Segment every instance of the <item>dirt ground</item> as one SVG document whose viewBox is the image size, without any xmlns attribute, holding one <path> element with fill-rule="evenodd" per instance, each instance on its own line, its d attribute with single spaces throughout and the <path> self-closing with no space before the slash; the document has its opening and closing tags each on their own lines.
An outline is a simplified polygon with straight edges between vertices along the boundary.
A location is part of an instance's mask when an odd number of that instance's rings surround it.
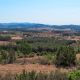
<svg viewBox="0 0 80 80">
<path fill-rule="evenodd" d="M 25 69 L 27 72 L 33 71 L 40 72 L 46 72 L 44 73 L 48 72 L 46 73 L 51 72 L 53 71 L 54 73 L 57 69 L 58 70 L 62 72 L 68 72 L 74 69 L 77 69 L 73 67 L 69 68 L 58 68 L 54 65 L 44 65 L 36 63 L 32 63 L 32 60 L 34 62 L 40 57 L 32 57 L 34 58 L 29 58 L 25 59 L 30 63 L 28 63 L 24 65 L 18 63 L 10 64 L 6 64 L 4 65 L 0 64 L 0 73 L 8 73 L 6 72 L 15 73 L 19 73 L 23 70 Z M 77 54 L 77 58 L 79 59 L 80 58 L 80 54 Z M 18 61 L 22 62 L 21 61 L 24 59 L 20 58 L 22 59 L 18 59 Z"/>
<path fill-rule="evenodd" d="M 0 73 L 8 73 L 6 72 L 14 73 L 18 73 L 25 69 L 27 72 L 33 71 L 40 72 L 45 72 L 46 73 L 47 72 L 48 73 L 53 71 L 54 73 L 57 69 L 58 70 L 62 72 L 67 72 L 73 70 L 71 69 L 67 69 L 61 68 L 57 68 L 53 65 L 47 65 L 33 64 L 28 64 L 24 65 L 16 64 L 9 64 L 5 65 L 0 65 Z"/>
<path fill-rule="evenodd" d="M 76 56 L 77 60 L 80 60 L 80 54 L 79 52 Z"/>
<path fill-rule="evenodd" d="M 6 45 L 10 42 L 7 41 L 0 41 L 0 45 Z"/>
</svg>

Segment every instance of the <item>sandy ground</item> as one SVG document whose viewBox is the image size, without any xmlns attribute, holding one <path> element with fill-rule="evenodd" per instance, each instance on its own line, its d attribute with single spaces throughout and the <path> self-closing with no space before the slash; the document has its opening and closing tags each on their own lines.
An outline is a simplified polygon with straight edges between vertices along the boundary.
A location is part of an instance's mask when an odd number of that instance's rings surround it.
<svg viewBox="0 0 80 80">
<path fill-rule="evenodd" d="M 9 42 L 10 41 L 0 41 L 0 45 L 7 45 Z"/>
<path fill-rule="evenodd" d="M 76 56 L 77 60 L 80 60 L 80 54 L 79 52 Z"/>
<path fill-rule="evenodd" d="M 31 71 L 44 72 L 48 72 L 56 70 L 56 69 L 57 68 L 52 65 L 51 65 L 47 66 L 49 65 L 45 66 L 46 65 L 33 64 L 22 65 L 16 64 L 8 64 L 6 65 L 0 65 L 0 72 L 9 72 L 16 73 L 20 72 L 24 69 L 29 72 Z"/>
<path fill-rule="evenodd" d="M 46 72 L 44 73 L 49 72 L 53 72 L 51 71 L 56 72 L 54 71 L 58 70 L 62 72 L 68 72 L 76 68 L 72 67 L 74 68 L 70 67 L 72 68 L 56 68 L 56 66 L 54 65 L 42 65 L 37 63 L 35 64 L 30 63 L 23 65 L 16 63 L 15 64 L 11 64 L 1 65 L 0 63 L 0 73 L 8 73 L 6 72 L 14 73 L 18 73 L 25 69 L 27 72 L 33 71 L 40 72 Z M 37 59 L 38 57 L 33 58 L 35 57 L 31 58 L 28 58 L 26 59 L 32 61 Z M 80 58 L 80 54 L 77 54 L 77 57 Z M 19 59 L 22 61 L 24 59 Z"/>
<path fill-rule="evenodd" d="M 47 73 L 52 72 L 56 72 L 54 71 L 58 70 L 62 72 L 68 72 L 74 69 L 75 68 L 71 69 L 73 68 L 69 69 L 71 68 L 67 69 L 63 68 L 57 68 L 53 65 L 47 65 L 33 64 L 28 64 L 24 65 L 16 64 L 9 64 L 5 65 L 0 65 L 0 73 L 8 73 L 6 72 L 15 73 L 19 73 L 25 69 L 27 72 L 34 71 L 38 72 L 42 72 L 46 73 L 47 71 Z"/>
</svg>

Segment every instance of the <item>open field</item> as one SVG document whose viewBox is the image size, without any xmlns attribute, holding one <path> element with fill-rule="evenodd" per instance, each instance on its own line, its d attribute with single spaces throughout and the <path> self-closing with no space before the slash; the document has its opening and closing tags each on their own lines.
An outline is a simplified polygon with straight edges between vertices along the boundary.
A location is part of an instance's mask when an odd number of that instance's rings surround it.
<svg viewBox="0 0 80 80">
<path fill-rule="evenodd" d="M 0 45 L 7 45 L 9 42 L 10 41 L 0 41 Z"/>
<path fill-rule="evenodd" d="M 0 65 L 0 73 L 8 73 L 6 72 L 15 73 L 19 73 L 23 71 L 24 69 L 28 72 L 34 71 L 38 72 L 42 72 L 46 73 L 47 71 L 47 73 L 52 72 L 56 72 L 54 71 L 58 70 L 62 72 L 68 72 L 74 70 L 76 68 L 67 68 L 69 69 L 65 68 L 56 68 L 55 65 L 48 65 L 34 64 L 28 64 L 24 65 L 16 64 L 9 64 L 5 65 Z"/>
<path fill-rule="evenodd" d="M 0 64 L 0 73 L 5 73 L 9 72 L 14 74 L 15 73 L 19 73 L 23 71 L 24 69 L 28 72 L 34 71 L 39 72 L 49 73 L 50 72 L 54 72 L 58 70 L 61 72 L 69 72 L 73 70 L 77 70 L 75 69 L 77 68 L 73 67 L 69 68 L 71 67 L 65 68 L 60 67 L 62 68 L 58 68 L 54 65 L 43 65 L 36 62 L 38 62 L 38 58 L 42 57 L 40 56 L 41 57 L 36 57 L 26 58 L 26 64 L 22 65 L 24 64 L 18 64 L 22 62 L 23 62 L 24 59 L 22 58 L 17 59 L 17 62 L 19 63 L 9 64 L 4 64 L 6 65 L 2 64 L 4 65 Z M 80 59 L 80 54 L 75 55 L 77 56 L 77 59 Z M 34 62 L 34 63 L 33 64 L 33 62 Z"/>
<path fill-rule="evenodd" d="M 27 74 L 23 72 L 25 70 L 27 73 L 34 74 L 33 71 L 41 76 L 40 72 L 44 74 L 41 75 L 45 77 L 45 76 L 48 72 L 50 77 L 51 72 L 53 77 L 58 76 L 55 78 L 57 78 L 62 75 L 64 76 L 61 77 L 67 77 L 70 72 L 74 72 L 74 70 L 80 70 L 80 41 L 78 40 L 71 40 L 67 38 L 70 36 L 65 37 L 60 35 L 57 36 L 57 35 L 53 37 L 49 37 L 48 38 L 48 33 L 47 36 L 43 34 L 41 35 L 37 33 L 36 32 L 34 36 L 33 32 L 32 34 L 26 33 L 25 35 L 21 34 L 20 33 L 18 37 L 17 35 L 11 37 L 6 35 L 0 36 L 0 75 L 2 78 L 4 74 L 4 80 L 5 80 L 8 74 L 8 78 L 10 78 L 9 74 L 15 74 L 10 76 L 16 77 L 15 76 L 16 74 L 21 75 L 23 75 L 23 76 L 22 80 L 25 78 L 25 74 L 27 77 Z M 61 79 L 53 79 L 56 80 L 63 80 Z M 49 34 L 49 36 L 51 36 L 51 34 Z M 30 78 L 32 77 L 30 74 Z M 65 76 L 66 73 L 67 76 Z M 20 77 L 22 76 L 18 76 Z"/>
<path fill-rule="evenodd" d="M 46 65 L 32 64 L 21 65 L 17 64 L 9 64 L 5 65 L 0 65 L 0 74 L 2 72 L 7 73 L 5 72 L 18 73 L 20 72 L 24 69 L 29 72 L 31 71 L 44 72 L 49 72 L 57 70 L 56 69 L 56 67 L 52 65 L 47 65 L 46 67 Z M 24 68 L 24 66 L 25 66 L 25 67 Z"/>
</svg>

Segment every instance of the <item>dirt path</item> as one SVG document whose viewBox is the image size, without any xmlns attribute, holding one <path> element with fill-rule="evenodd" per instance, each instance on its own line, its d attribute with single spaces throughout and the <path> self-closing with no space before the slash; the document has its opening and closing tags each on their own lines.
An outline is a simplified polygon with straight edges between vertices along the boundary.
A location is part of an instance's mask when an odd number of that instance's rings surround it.
<svg viewBox="0 0 80 80">
<path fill-rule="evenodd" d="M 25 70 L 28 71 L 33 71 L 33 70 L 38 72 L 42 71 L 40 72 L 48 72 L 56 70 L 56 67 L 52 66 L 53 65 L 47 66 L 36 64 L 28 64 L 26 65 L 25 66 Z M 9 72 L 15 73 L 20 72 L 24 69 L 24 65 L 14 64 L 9 64 L 5 65 L 0 65 L 0 72 L 6 72 L 4 73 Z"/>
<path fill-rule="evenodd" d="M 26 64 L 25 66 L 25 70 L 29 72 L 31 71 L 42 72 L 50 72 L 54 71 L 59 70 L 62 72 L 67 72 L 71 70 L 72 69 L 70 69 L 57 68 L 53 65 L 46 65 L 32 64 Z M 8 72 L 13 73 L 17 73 L 21 72 L 24 68 L 24 66 L 19 64 L 8 64 L 6 65 L 0 65 L 0 73 L 7 73 Z"/>
</svg>

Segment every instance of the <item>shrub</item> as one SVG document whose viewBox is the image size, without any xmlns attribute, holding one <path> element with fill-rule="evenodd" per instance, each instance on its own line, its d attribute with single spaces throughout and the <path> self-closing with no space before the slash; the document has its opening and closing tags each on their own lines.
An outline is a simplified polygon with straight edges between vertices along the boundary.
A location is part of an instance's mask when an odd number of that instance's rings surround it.
<svg viewBox="0 0 80 80">
<path fill-rule="evenodd" d="M 77 71 L 73 71 L 68 74 L 68 76 L 69 80 L 80 80 L 80 71 L 78 69 Z"/>
<path fill-rule="evenodd" d="M 8 55 L 8 63 L 14 63 L 16 59 L 15 52 L 13 49 L 10 49 Z"/>
<path fill-rule="evenodd" d="M 44 58 L 45 59 L 47 59 L 49 65 L 50 64 L 54 64 L 55 60 L 55 55 L 53 55 L 49 53 L 45 55 Z"/>
<path fill-rule="evenodd" d="M 40 58 L 39 59 L 39 64 L 46 65 L 50 64 L 47 58 L 42 57 Z"/>
<path fill-rule="evenodd" d="M 18 47 L 21 53 L 23 53 L 24 59 L 23 65 L 24 64 L 26 63 L 25 57 L 26 59 L 26 56 L 30 54 L 31 50 L 32 50 L 29 44 L 26 44 L 28 43 L 24 40 L 16 42 L 16 44 Z"/>
<path fill-rule="evenodd" d="M 4 64 L 13 63 L 16 59 L 15 55 L 15 51 L 12 49 L 8 50 L 10 51 L 2 50 L 1 49 L 0 56 L 0 63 Z"/>
<path fill-rule="evenodd" d="M 5 64 L 8 62 L 8 52 L 4 50 L 1 50 L 0 59 L 0 63 Z"/>
<path fill-rule="evenodd" d="M 64 67 L 71 66 L 75 65 L 76 55 L 74 49 L 72 47 L 68 46 L 65 47 L 64 45 L 62 48 L 61 46 L 57 52 L 56 56 L 56 60 L 55 64 L 58 66 L 63 66 Z"/>
</svg>

